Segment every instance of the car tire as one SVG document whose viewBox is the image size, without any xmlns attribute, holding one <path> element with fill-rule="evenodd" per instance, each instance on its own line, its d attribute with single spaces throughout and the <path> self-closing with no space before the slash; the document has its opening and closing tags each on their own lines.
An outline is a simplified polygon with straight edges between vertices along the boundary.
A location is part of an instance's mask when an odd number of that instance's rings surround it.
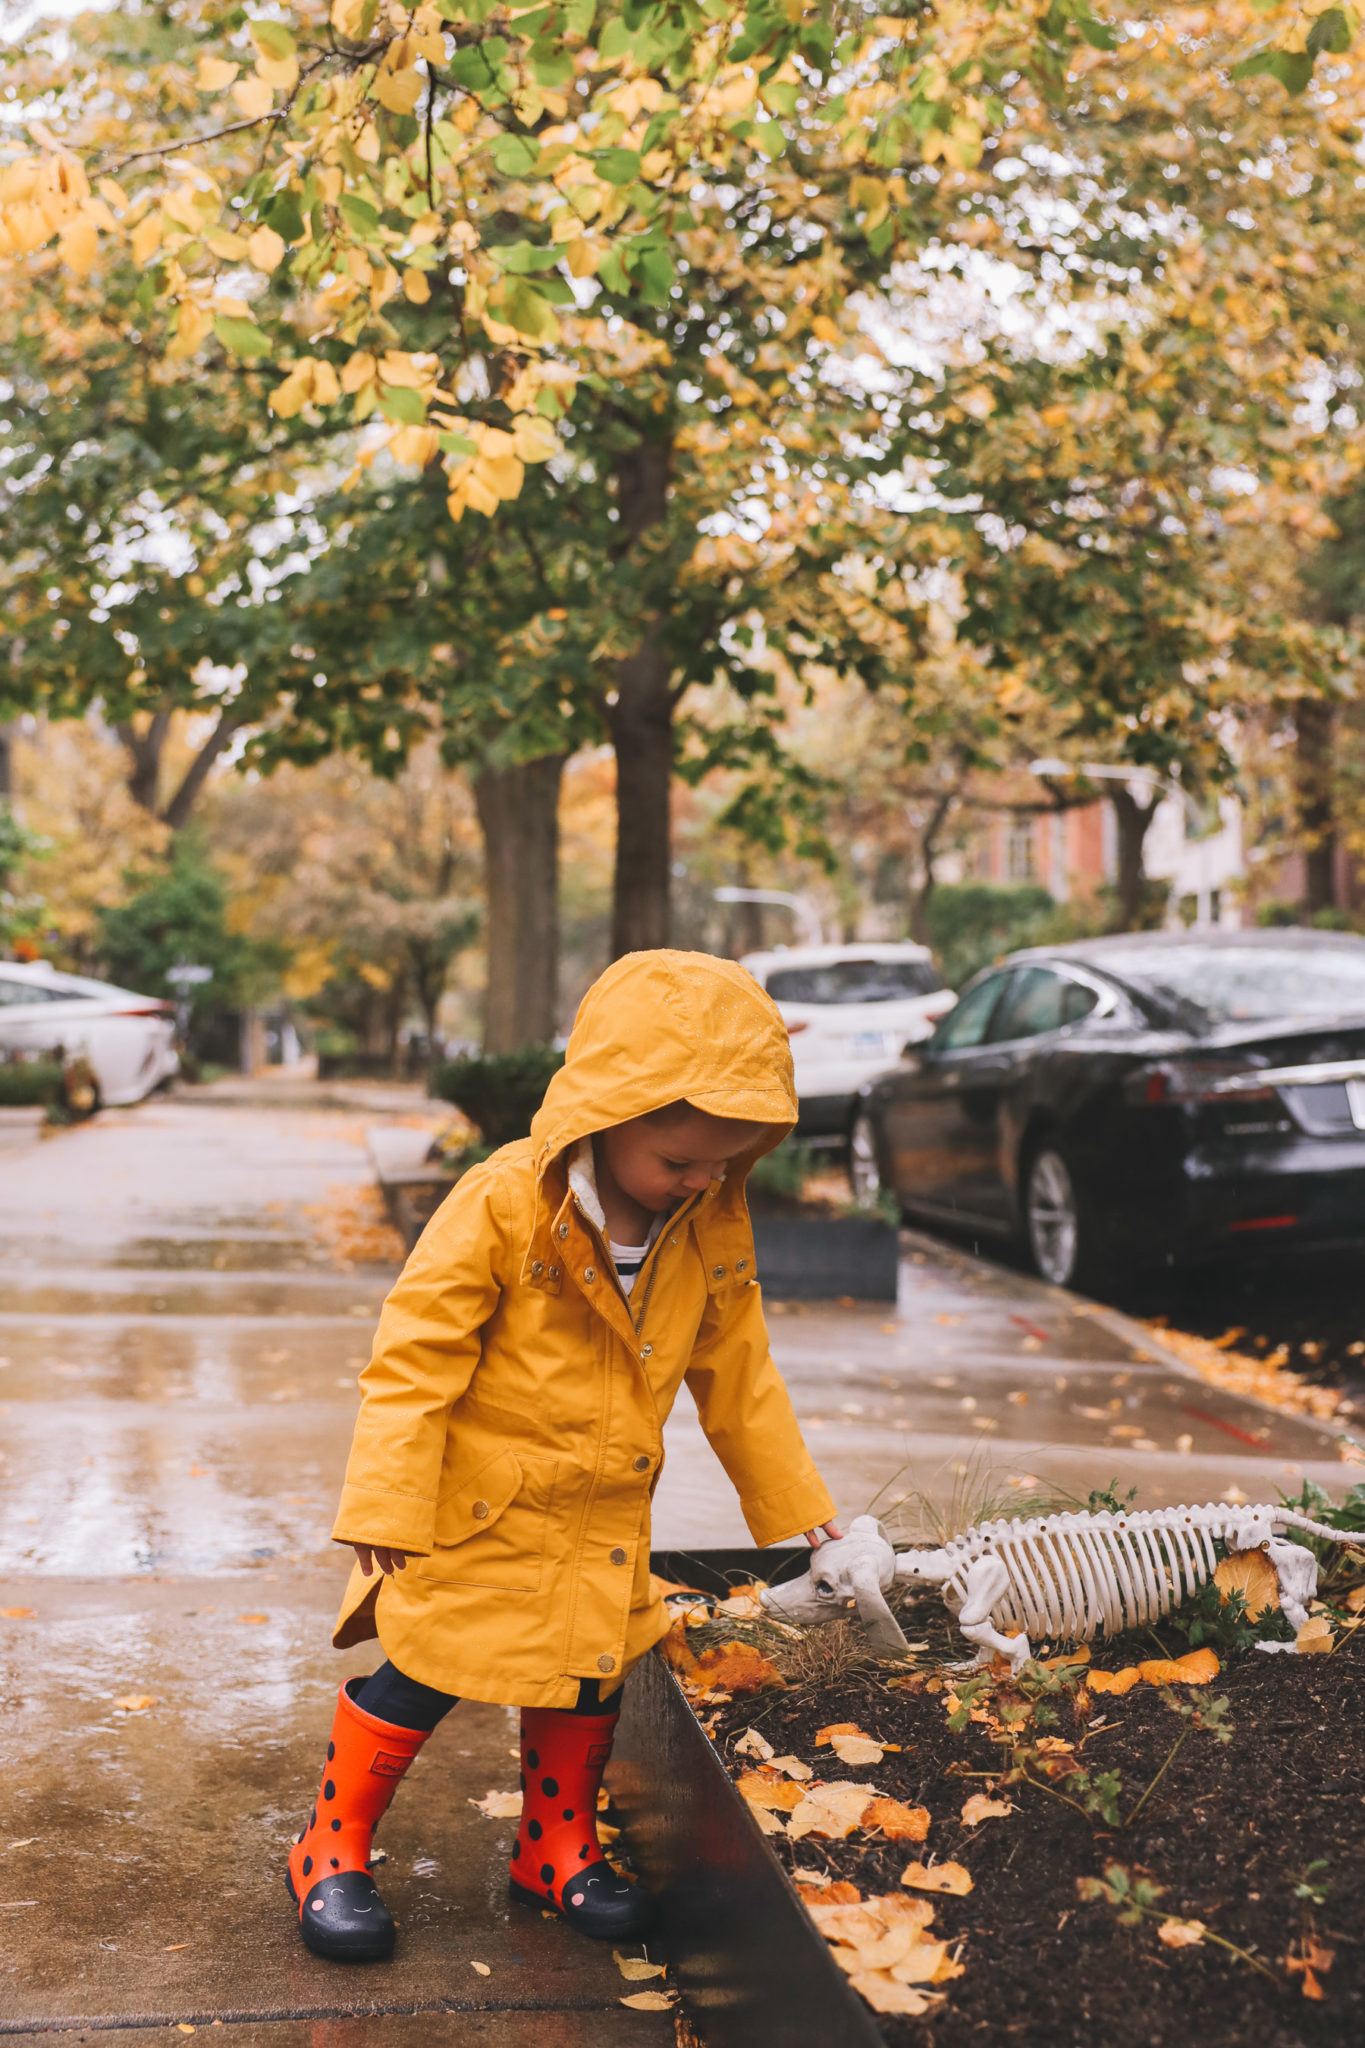
<svg viewBox="0 0 1365 2048">
<path fill-rule="evenodd" d="M 1099 1276 L 1100 1263 L 1093 1241 L 1093 1227 L 1078 1192 L 1075 1170 L 1066 1151 L 1056 1143 L 1044 1142 L 1027 1159 L 1023 1184 L 1023 1224 L 1029 1255 L 1039 1276 L 1054 1285 L 1072 1287 L 1094 1282 Z"/>
<path fill-rule="evenodd" d="M 850 1128 L 848 1146 L 848 1175 L 855 1203 L 860 1209 L 873 1210 L 879 1207 L 883 1189 L 879 1160 L 879 1135 L 875 1117 L 867 1111 L 860 1111 L 854 1118 Z"/>
</svg>

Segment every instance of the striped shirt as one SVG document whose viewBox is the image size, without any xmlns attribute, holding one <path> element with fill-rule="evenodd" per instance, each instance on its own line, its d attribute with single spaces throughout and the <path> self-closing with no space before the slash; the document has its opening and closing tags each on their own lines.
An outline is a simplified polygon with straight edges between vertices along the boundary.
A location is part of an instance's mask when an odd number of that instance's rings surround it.
<svg viewBox="0 0 1365 2048">
<path fill-rule="evenodd" d="M 608 1237 L 607 1244 L 622 1291 L 629 1298 L 635 1281 L 663 1225 L 664 1215 L 658 1212 L 651 1220 L 650 1226 L 644 1243 L 636 1246 L 623 1245 Z"/>
</svg>

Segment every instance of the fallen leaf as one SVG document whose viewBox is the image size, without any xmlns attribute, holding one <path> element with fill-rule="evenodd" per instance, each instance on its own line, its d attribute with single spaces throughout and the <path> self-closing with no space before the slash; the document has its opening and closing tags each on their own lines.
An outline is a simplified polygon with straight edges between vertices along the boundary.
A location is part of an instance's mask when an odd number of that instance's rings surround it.
<svg viewBox="0 0 1365 2048">
<path fill-rule="evenodd" d="M 965 1974 L 965 1966 L 957 1957 L 945 1954 L 931 1981 L 935 1984 L 941 1984 L 957 1978 Z"/>
<path fill-rule="evenodd" d="M 666 1660 L 674 1670 L 688 1677 L 696 1668 L 696 1659 L 686 1639 L 686 1615 L 674 1622 L 661 1642 L 660 1647 Z"/>
<path fill-rule="evenodd" d="M 488 1818 L 504 1818 L 521 1816 L 523 1794 L 519 1790 L 514 1792 L 503 1792 L 491 1789 L 483 1799 L 472 1799 L 468 1801 Z"/>
<path fill-rule="evenodd" d="M 771 1760 L 774 1754 L 772 1745 L 755 1729 L 749 1728 L 733 1747 L 735 1755 L 750 1756 L 762 1761 Z"/>
<path fill-rule="evenodd" d="M 1248 1617 L 1253 1620 L 1265 1612 L 1279 1608 L 1278 1579 L 1274 1568 L 1264 1551 L 1258 1548 L 1245 1551 L 1231 1551 L 1218 1563 L 1213 1576 L 1224 1604 L 1234 1592 L 1242 1594 Z"/>
<path fill-rule="evenodd" d="M 1108 1672 L 1092 1668 L 1087 1681 L 1087 1687 L 1094 1694 L 1124 1694 L 1139 1682 L 1140 1674 L 1137 1667 L 1127 1667 L 1117 1672 Z"/>
<path fill-rule="evenodd" d="M 751 1806 L 790 1811 L 796 1808 L 805 1796 L 799 1784 L 783 1779 L 769 1778 L 758 1772 L 747 1772 L 736 1783 L 736 1789 Z"/>
<path fill-rule="evenodd" d="M 617 2002 L 632 2009 L 646 2011 L 663 2011 L 672 2009 L 673 2001 L 669 1994 L 657 1991 L 646 1991 L 622 1996 Z"/>
<path fill-rule="evenodd" d="M 627 1956 L 617 1950 L 613 1950 L 614 1959 L 622 1976 L 629 1981 L 641 1981 L 661 1977 L 665 1974 L 665 1965 L 648 1962 L 646 1958 Z"/>
<path fill-rule="evenodd" d="M 0 1616 L 7 1618 L 36 1618 L 36 1611 L 30 1607 L 18 1606 L 9 1606 L 0 1609 Z"/>
<path fill-rule="evenodd" d="M 913 1862 L 907 1866 L 901 1877 L 902 1886 L 954 1896 L 964 1896 L 974 1890 L 973 1880 L 965 1867 L 954 1861 L 948 1861 L 926 1867 L 922 1862 Z"/>
<path fill-rule="evenodd" d="M 789 1831 L 775 1812 L 767 1807 L 753 1807 L 750 1814 L 763 1835 L 785 1834 Z"/>
<path fill-rule="evenodd" d="M 163 1953 L 171 1953 L 183 1951 L 189 1947 L 188 1943 L 170 1945 L 163 1949 Z"/>
<path fill-rule="evenodd" d="M 22 1838 L 9 1842 L 6 1846 L 6 1850 L 14 1850 L 29 1846 L 36 1842 L 38 1838 L 29 1837 L 31 1838 Z"/>
<path fill-rule="evenodd" d="M 792 1812 L 789 1833 L 794 1839 L 813 1833 L 829 1839 L 844 1839 L 860 1824 L 863 1813 L 872 1800 L 879 1796 L 873 1788 L 844 1783 L 816 1786 L 804 1794 L 799 1805 Z"/>
<path fill-rule="evenodd" d="M 1220 1664 L 1214 1652 L 1206 1648 L 1187 1653 L 1177 1659 L 1154 1659 L 1145 1661 L 1137 1667 L 1139 1676 L 1143 1681 L 1156 1686 L 1178 1684 L 1206 1684 L 1219 1674 Z"/>
<path fill-rule="evenodd" d="M 878 2013 L 919 2016 L 931 2009 L 933 2001 L 910 1986 L 898 1982 L 890 1974 L 874 1972 L 851 1977 L 850 1982 L 859 1995 Z"/>
<path fill-rule="evenodd" d="M 476 1972 L 482 1976 L 486 1977 L 491 1974 L 490 1966 L 483 1962 L 470 1959 L 470 1967 Z"/>
<path fill-rule="evenodd" d="M 758 1596 L 758 1588 L 752 1584 L 735 1588 L 727 1598 L 714 1604 L 716 1613 L 742 1619 L 763 1619 L 765 1613 Z"/>
<path fill-rule="evenodd" d="M 911 1807 L 888 1797 L 878 1797 L 873 1800 L 864 1812 L 861 1825 L 866 1829 L 879 1831 L 889 1839 L 921 1842 L 926 1839 L 931 1819 L 928 1810 L 922 1807 Z"/>
<path fill-rule="evenodd" d="M 1309 1618 L 1296 1634 L 1296 1647 L 1300 1654 L 1330 1654 L 1334 1639 L 1330 1623 L 1325 1615 L 1310 1614 Z"/>
<path fill-rule="evenodd" d="M 186 2035 L 193 2035 L 196 2031 L 196 2026 L 190 2023 L 178 2023 L 177 2030 Z"/>
<path fill-rule="evenodd" d="M 1365 1606 L 1365 1582 L 1350 1590 L 1345 1597 L 1344 1604 L 1348 1611 L 1358 1614 Z"/>
<path fill-rule="evenodd" d="M 841 1762 L 853 1769 L 881 1763 L 884 1755 L 883 1746 L 874 1739 L 860 1736 L 836 1736 L 830 1745 Z"/>
<path fill-rule="evenodd" d="M 1005 1800 L 996 1800 L 983 1793 L 977 1793 L 968 1798 L 962 1809 L 963 1824 L 974 1827 L 991 1818 L 1005 1817 L 1015 1810 L 1012 1802 Z"/>
<path fill-rule="evenodd" d="M 696 1661 L 690 1677 L 699 1690 L 710 1693 L 723 1688 L 733 1694 L 783 1688 L 784 1682 L 772 1662 L 751 1644 L 733 1641 L 704 1652 Z"/>
<path fill-rule="evenodd" d="M 237 1619 L 238 1623 L 251 1625 L 264 1624 L 268 1619 L 267 1615 L 260 1613 L 241 1614 Z"/>
<path fill-rule="evenodd" d="M 1080 1644 L 1065 1653 L 1043 1661 L 1043 1669 L 1056 1669 L 1078 1664 L 1087 1666 L 1091 1661 L 1091 1650 L 1089 1644 Z"/>
<path fill-rule="evenodd" d="M 157 1696 L 138 1694 L 115 1698 L 112 1703 L 114 1708 L 128 1714 L 144 1713 L 159 1704 Z"/>
<path fill-rule="evenodd" d="M 784 1772 L 789 1777 L 803 1782 L 809 1780 L 813 1774 L 810 1766 L 794 1756 L 771 1757 L 770 1768 Z"/>
<path fill-rule="evenodd" d="M 1168 1918 L 1157 1928 L 1157 1938 L 1166 1946 L 1175 1949 L 1196 1945 L 1202 1942 L 1205 1932 L 1205 1925 L 1201 1921 Z"/>
<path fill-rule="evenodd" d="M 818 1731 L 814 1739 L 814 1747 L 830 1746 L 836 1737 L 850 1737 L 868 1739 L 862 1729 L 855 1723 L 828 1724 Z"/>
<path fill-rule="evenodd" d="M 1058 1755 L 1074 1753 L 1074 1744 L 1062 1738 L 1045 1736 L 1038 1740 L 1036 1747 L 1041 1755 Z"/>
</svg>

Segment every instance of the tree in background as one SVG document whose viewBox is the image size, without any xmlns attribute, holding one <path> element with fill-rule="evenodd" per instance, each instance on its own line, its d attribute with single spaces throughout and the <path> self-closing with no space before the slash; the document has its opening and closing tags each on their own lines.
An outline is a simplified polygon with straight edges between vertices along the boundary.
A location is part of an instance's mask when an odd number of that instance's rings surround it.
<svg viewBox="0 0 1365 2048">
<path fill-rule="evenodd" d="M 277 949 L 234 929 L 227 888 L 200 834 L 182 834 L 176 841 L 164 866 L 130 874 L 127 899 L 99 912 L 98 962 L 111 980 L 146 995 L 188 1001 L 192 1012 L 190 1036 L 194 1040 L 194 1014 L 249 1006 L 268 994 L 282 963 Z M 210 979 L 181 989 L 170 972 L 180 964 L 209 968 Z"/>
</svg>

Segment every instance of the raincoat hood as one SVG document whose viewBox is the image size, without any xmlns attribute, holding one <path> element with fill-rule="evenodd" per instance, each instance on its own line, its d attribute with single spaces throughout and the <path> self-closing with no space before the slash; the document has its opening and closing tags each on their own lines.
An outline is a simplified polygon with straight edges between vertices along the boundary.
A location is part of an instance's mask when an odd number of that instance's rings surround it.
<svg viewBox="0 0 1365 2048">
<path fill-rule="evenodd" d="M 659 949 L 627 955 L 612 965 L 590 988 L 578 1009 L 563 1068 L 553 1077 L 530 1131 L 538 1172 L 581 1138 L 683 1100 L 717 1117 L 778 1126 L 734 1164 L 737 1176 L 780 1140 L 798 1116 L 788 1033 L 780 1012 L 749 972 L 734 962 L 699 953 Z"/>
</svg>

